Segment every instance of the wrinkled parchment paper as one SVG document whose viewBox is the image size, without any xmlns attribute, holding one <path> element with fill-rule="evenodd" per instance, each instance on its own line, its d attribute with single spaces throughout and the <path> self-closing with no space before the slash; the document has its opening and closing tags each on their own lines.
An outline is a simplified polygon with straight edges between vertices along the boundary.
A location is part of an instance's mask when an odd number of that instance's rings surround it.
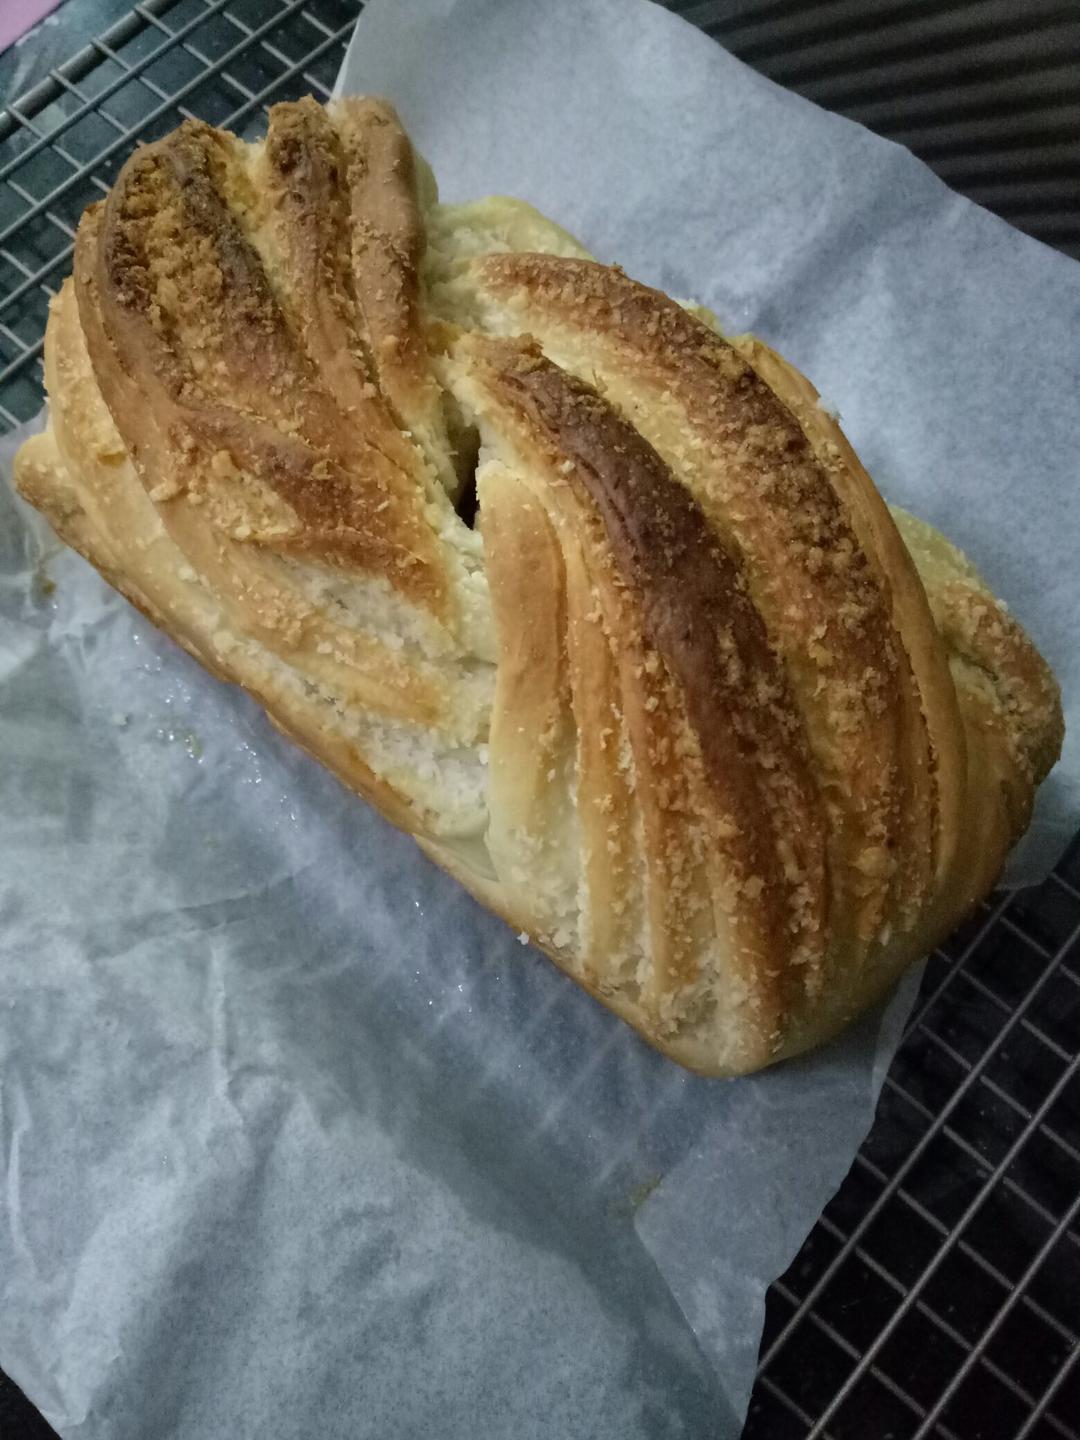
<svg viewBox="0 0 1080 1440">
<path fill-rule="evenodd" d="M 139 617 L 0 485 L 0 1361 L 64 1437 L 235 1437 L 736 1436 L 746 1407 L 768 1280 L 784 1270 L 863 1137 L 915 985 L 824 1053 L 746 1081 L 701 1081 L 655 1055 L 277 734 L 249 700 L 214 682 Z M 345 88 L 390 94 L 452 200 L 500 190 L 530 198 L 630 273 L 711 305 L 731 329 L 754 328 L 804 367 L 835 406 L 880 485 L 964 544 L 1056 664 L 1070 702 L 1078 695 L 1075 646 L 1080 268 L 955 197 L 907 154 L 770 86 L 674 17 L 634 0 L 376 0 L 365 9 L 342 77 Z M 1044 865 L 1077 815 L 1075 745 L 1050 790 L 1028 866 Z"/>
</svg>

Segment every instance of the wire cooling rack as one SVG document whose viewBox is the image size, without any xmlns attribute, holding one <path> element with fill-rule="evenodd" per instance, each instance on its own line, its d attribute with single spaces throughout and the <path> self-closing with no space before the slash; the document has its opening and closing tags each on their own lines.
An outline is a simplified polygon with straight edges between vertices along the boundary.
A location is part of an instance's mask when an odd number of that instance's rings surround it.
<svg viewBox="0 0 1080 1440">
<path fill-rule="evenodd" d="M 747 1440 L 940 1436 L 957 1440 L 1046 1440 L 1080 1433 L 1080 846 L 1075 843 L 1053 875 L 1037 889 L 993 897 L 929 962 L 917 1007 L 886 1081 L 874 1126 L 850 1173 L 787 1273 L 772 1289 Z"/>
<path fill-rule="evenodd" d="M 1036 890 L 993 897 L 929 962 L 919 1001 L 885 1085 L 875 1125 L 850 1172 L 788 1272 L 769 1291 L 766 1330 L 745 1440 L 923 1440 L 1077 1440 L 1080 1435 L 1080 841 Z M 136 140 L 153 140 L 192 114 L 248 135 L 258 132 L 266 104 L 308 93 L 329 95 L 359 0 L 143 0 L 0 112 L 0 429 L 34 415 L 41 405 L 40 354 L 48 299 L 69 269 L 75 227 L 84 205 L 104 194 Z M 1019 8 L 995 0 L 879 1 L 729 0 L 676 6 L 765 71 L 914 145 L 954 182 L 1066 249 L 1080 250 L 1080 209 L 1058 187 L 1059 174 L 1078 178 L 1077 127 L 1054 130 L 1046 107 L 1066 117 L 1059 60 L 1075 40 L 1074 7 L 1041 0 Z M 991 46 L 991 79 L 999 40 L 1036 44 L 1014 67 L 1021 80 L 1048 71 L 1037 111 L 1022 101 L 979 124 L 987 105 L 982 90 L 963 98 L 926 58 L 915 20 L 948 42 Z M 52 1433 L 0 1375 L 0 1432 L 6 1440 L 37 1440 Z"/>
<path fill-rule="evenodd" d="M 1043 241 L 1080 259 L 1080 9 L 1075 0 L 785 0 L 663 0 L 667 5 L 721 40 L 730 51 L 781 84 L 912 149 L 951 186 Z"/>
</svg>

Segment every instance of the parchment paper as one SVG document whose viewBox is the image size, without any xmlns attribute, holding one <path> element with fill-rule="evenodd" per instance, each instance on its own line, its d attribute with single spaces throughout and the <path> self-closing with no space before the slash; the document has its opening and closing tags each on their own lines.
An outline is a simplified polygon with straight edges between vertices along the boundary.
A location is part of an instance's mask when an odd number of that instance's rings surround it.
<svg viewBox="0 0 1080 1440">
<path fill-rule="evenodd" d="M 657 1057 L 278 735 L 244 697 L 214 683 L 45 532 L 25 506 L 0 486 L 0 1361 L 64 1437 L 175 1437 L 736 1436 L 746 1407 L 767 1282 L 785 1268 L 860 1143 L 916 982 L 823 1054 L 746 1081 L 703 1082 Z M 905 153 L 774 88 L 678 20 L 635 0 L 376 0 L 365 9 L 345 70 L 347 86 L 390 94 L 452 199 L 501 190 L 529 197 L 631 273 L 712 305 L 731 328 L 753 328 L 792 355 L 830 398 L 885 492 L 940 524 L 973 555 L 1054 661 L 1073 707 L 1080 269 L 952 195 Z M 1042 824 L 1041 864 L 1076 816 L 1076 747 L 1070 748 Z"/>
</svg>

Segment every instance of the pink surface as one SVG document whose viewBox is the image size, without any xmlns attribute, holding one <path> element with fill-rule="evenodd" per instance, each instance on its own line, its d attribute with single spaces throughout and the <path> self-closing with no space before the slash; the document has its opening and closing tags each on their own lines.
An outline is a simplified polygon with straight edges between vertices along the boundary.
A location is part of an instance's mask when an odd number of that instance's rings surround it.
<svg viewBox="0 0 1080 1440">
<path fill-rule="evenodd" d="M 58 5 L 59 0 L 0 0 L 0 51 L 3 51 Z"/>
</svg>

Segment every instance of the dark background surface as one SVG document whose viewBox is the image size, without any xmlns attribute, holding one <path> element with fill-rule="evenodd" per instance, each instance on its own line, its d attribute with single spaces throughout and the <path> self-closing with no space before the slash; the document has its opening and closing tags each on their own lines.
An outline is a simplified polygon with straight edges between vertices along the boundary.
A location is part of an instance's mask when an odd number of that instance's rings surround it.
<svg viewBox="0 0 1080 1440">
<path fill-rule="evenodd" d="M 1080 1437 L 1080 903 L 1080 847 L 1075 845 L 1052 877 L 1034 891 L 992 898 L 929 963 L 918 1005 L 885 1086 L 874 1130 L 789 1272 L 769 1291 L 766 1334 L 745 1440 L 800 1440 L 821 1434 L 860 1440 L 940 1435 L 945 1440 L 1018 1440 Z M 710 0 L 671 5 L 772 78 L 915 149 L 946 181 L 1046 242 L 1080 257 L 1080 5 L 1074 0 L 820 0 Z M 353 0 L 311 0 L 307 26 L 286 0 L 231 0 L 233 26 L 191 31 L 189 50 L 146 66 L 138 80 L 118 82 L 211 0 L 148 0 L 124 35 L 103 48 L 85 46 L 132 10 L 125 0 L 69 0 L 28 41 L 0 56 L 0 100 L 25 99 L 0 124 L 0 169 L 72 110 L 72 84 L 94 100 L 95 121 L 107 116 L 98 150 L 162 107 L 154 133 L 173 127 L 181 113 L 166 102 L 186 86 L 182 104 L 218 123 L 240 105 L 253 122 L 262 103 L 330 86 L 341 56 L 336 34 L 360 8 Z M 0 255 L 0 404 L 11 419 L 32 415 L 41 403 L 37 353 L 47 292 L 67 270 L 65 229 L 96 190 L 80 181 L 45 219 L 29 220 Z M 0 1440 L 39 1440 L 54 1433 L 0 1373 Z M 0 191 L 0 229 L 72 171 L 46 150 L 39 163 L 59 166 L 43 190 Z M 279 10 L 283 20 L 203 84 L 198 72 Z M 125 138 L 110 161 L 76 155 L 106 185 L 131 144 Z M 825 1424 L 821 1420 L 840 1390 L 846 1396 Z M 295 63 L 321 44 L 311 65 Z M 73 148 L 79 126 L 60 142 Z"/>
</svg>

